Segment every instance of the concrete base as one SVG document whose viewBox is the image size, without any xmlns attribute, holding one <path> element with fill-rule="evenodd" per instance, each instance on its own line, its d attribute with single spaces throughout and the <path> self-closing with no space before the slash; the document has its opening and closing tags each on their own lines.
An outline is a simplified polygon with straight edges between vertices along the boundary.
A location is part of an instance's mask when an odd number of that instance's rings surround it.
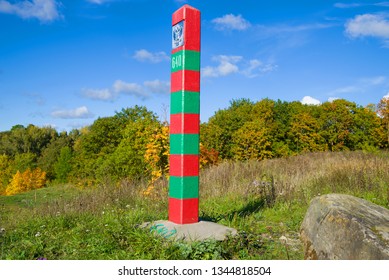
<svg viewBox="0 0 389 280">
<path fill-rule="evenodd" d="M 212 222 L 202 221 L 197 223 L 189 224 L 176 224 L 170 221 L 162 220 L 149 223 L 145 223 L 140 227 L 147 228 L 152 232 L 160 235 L 167 238 L 172 238 L 176 240 L 187 241 L 202 241 L 208 239 L 212 239 L 220 241 L 224 240 L 228 236 L 233 236 L 237 234 L 237 230 L 232 228 L 217 224 Z"/>
</svg>

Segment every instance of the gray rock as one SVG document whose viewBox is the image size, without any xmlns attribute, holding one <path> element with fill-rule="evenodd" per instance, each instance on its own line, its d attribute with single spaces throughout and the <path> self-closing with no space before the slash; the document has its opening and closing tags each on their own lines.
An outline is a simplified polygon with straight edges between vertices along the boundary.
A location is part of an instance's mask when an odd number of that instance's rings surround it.
<svg viewBox="0 0 389 280">
<path fill-rule="evenodd" d="M 307 212 L 300 229 L 300 236 L 305 248 L 305 259 L 322 259 L 333 260 L 337 259 L 350 260 L 374 260 L 389 259 L 389 210 L 362 199 L 347 195 L 335 194 L 328 194 L 313 199 Z"/>
<path fill-rule="evenodd" d="M 237 234 L 237 230 L 232 228 L 211 222 L 201 221 L 197 223 L 189 224 L 176 224 L 172 222 L 164 220 L 162 220 L 149 223 L 145 223 L 140 227 L 145 228 L 149 228 L 150 232 L 155 233 L 166 238 L 171 238 L 176 240 L 187 241 L 202 241 L 208 239 L 213 239 L 221 241 L 225 239 L 229 236 L 233 236 Z"/>
</svg>

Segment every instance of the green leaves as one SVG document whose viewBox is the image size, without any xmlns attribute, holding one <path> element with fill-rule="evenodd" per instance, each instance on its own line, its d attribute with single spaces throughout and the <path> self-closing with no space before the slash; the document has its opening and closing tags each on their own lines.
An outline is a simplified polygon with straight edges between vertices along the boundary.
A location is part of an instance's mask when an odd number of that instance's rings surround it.
<svg viewBox="0 0 389 280">
<path fill-rule="evenodd" d="M 283 102 L 264 99 L 255 103 L 245 99 L 233 101 L 229 108 L 217 111 L 208 122 L 201 125 L 201 141 L 205 148 L 217 150 L 221 159 L 233 159 L 240 160 L 255 159 L 259 160 L 267 158 L 280 157 L 312 151 L 328 151 L 355 150 L 362 149 L 370 151 L 388 145 L 385 135 L 387 130 L 389 134 L 389 121 L 385 110 L 388 106 L 385 102 L 381 101 L 379 108 L 381 119 L 369 106 L 365 108 L 349 101 L 341 99 L 319 105 L 304 105 L 299 102 Z"/>
<path fill-rule="evenodd" d="M 72 157 L 72 151 L 70 147 L 66 146 L 61 149 L 60 154 L 57 161 L 54 165 L 55 176 L 58 181 L 63 183 L 67 182 L 68 176 L 68 175 L 72 169 L 71 163 Z"/>
<path fill-rule="evenodd" d="M 15 125 L 10 131 L 0 132 L 0 195 L 17 171 L 23 172 L 29 168 L 34 169 L 38 167 L 47 174 L 47 180 L 63 182 L 74 181 L 85 186 L 90 186 L 96 183 L 110 180 L 119 181 L 123 179 L 158 178 L 161 173 L 168 173 L 168 165 L 169 141 L 183 141 L 187 143 L 184 153 L 197 154 L 199 147 L 192 147 L 196 139 L 176 136 L 171 139 L 168 135 L 168 124 L 160 122 L 155 114 L 142 105 L 124 109 L 109 117 L 99 118 L 91 125 L 69 133 L 65 132 L 59 133 L 53 128 L 45 127 Z M 353 102 L 341 99 L 319 105 L 304 105 L 297 101 L 293 102 L 265 99 L 255 102 L 248 99 L 231 100 L 229 108 L 219 110 L 206 122 L 201 124 L 200 142 L 201 166 L 210 165 L 225 160 L 233 160 L 243 161 L 251 159 L 260 160 L 299 154 L 304 152 L 327 151 L 358 150 L 374 151 L 378 149 L 389 147 L 389 99 L 383 98 L 378 105 L 359 106 Z M 176 93 L 172 93 L 171 113 L 198 113 L 199 103 L 193 102 L 183 108 Z M 186 92 L 185 96 L 190 99 L 199 93 Z M 161 134 L 162 129 L 167 130 Z"/>
</svg>

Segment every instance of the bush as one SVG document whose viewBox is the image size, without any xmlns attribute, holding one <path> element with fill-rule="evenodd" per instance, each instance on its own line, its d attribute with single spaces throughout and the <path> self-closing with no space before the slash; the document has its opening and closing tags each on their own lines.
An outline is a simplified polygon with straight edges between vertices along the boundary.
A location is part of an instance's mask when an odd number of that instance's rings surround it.
<svg viewBox="0 0 389 280">
<path fill-rule="evenodd" d="M 18 171 L 13 177 L 10 183 L 7 187 L 5 191 L 5 195 L 12 195 L 44 187 L 46 183 L 46 173 L 39 168 L 32 170 L 29 168 L 23 172 Z"/>
</svg>

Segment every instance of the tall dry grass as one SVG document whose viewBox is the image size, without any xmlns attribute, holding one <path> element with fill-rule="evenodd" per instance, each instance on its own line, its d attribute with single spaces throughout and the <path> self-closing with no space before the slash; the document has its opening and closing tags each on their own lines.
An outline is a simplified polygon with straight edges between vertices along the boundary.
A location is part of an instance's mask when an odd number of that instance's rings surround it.
<svg viewBox="0 0 389 280">
<path fill-rule="evenodd" d="M 389 208 L 389 152 L 370 153 L 360 152 L 323 152 L 321 153 L 309 153 L 297 156 L 260 161 L 233 162 L 227 161 L 215 166 L 202 170 L 200 176 L 200 201 L 204 202 L 212 208 L 212 201 L 225 200 L 232 204 L 252 199 L 264 199 L 268 207 L 277 202 L 287 202 L 298 201 L 306 205 L 317 195 L 328 193 L 345 193 L 364 198 L 378 204 Z M 100 214 L 103 208 L 115 207 L 138 210 L 142 209 L 148 213 L 159 213 L 163 216 L 167 216 L 168 192 L 168 182 L 165 178 L 156 182 L 151 195 L 144 195 L 148 185 L 146 181 L 130 181 L 124 180 L 115 184 L 107 181 L 89 189 L 81 190 L 76 190 L 76 195 L 66 198 L 59 195 L 54 199 L 39 205 L 19 209 L 19 215 L 54 216 L 60 214 L 85 213 Z"/>
<path fill-rule="evenodd" d="M 247 196 L 265 191 L 268 193 L 274 189 L 277 201 L 283 201 L 298 200 L 307 203 L 315 196 L 326 193 L 345 193 L 366 198 L 389 208 L 389 152 L 369 153 L 359 151 L 357 152 L 333 152 L 311 153 L 291 157 L 260 161 L 234 162 L 223 162 L 218 166 L 201 171 L 201 184 L 200 193 L 203 198 L 219 197 L 230 193 Z"/>
</svg>

